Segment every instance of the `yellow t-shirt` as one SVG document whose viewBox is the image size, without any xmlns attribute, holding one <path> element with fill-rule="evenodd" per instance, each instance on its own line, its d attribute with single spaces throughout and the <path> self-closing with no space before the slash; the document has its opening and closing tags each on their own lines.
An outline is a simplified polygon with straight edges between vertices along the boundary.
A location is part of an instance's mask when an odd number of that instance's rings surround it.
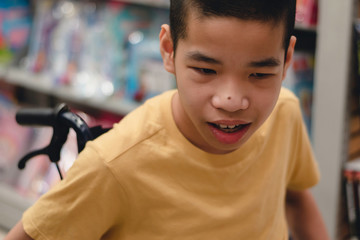
<svg viewBox="0 0 360 240">
<path fill-rule="evenodd" d="M 94 239 L 138 240 L 173 239 L 226 240 L 253 239 L 259 240 L 268 239 L 284 240 L 288 238 L 287 225 L 285 217 L 285 197 L 286 189 L 303 189 L 311 187 L 318 181 L 319 175 L 301 115 L 298 101 L 292 93 L 283 89 L 273 112 L 261 128 L 237 151 L 223 155 L 209 154 L 197 148 L 185 139 L 176 126 L 171 113 L 171 101 L 174 91 L 167 92 L 149 101 L 126 117 L 110 131 L 87 145 L 68 173 L 65 179 L 46 194 L 32 207 L 24 213 L 23 220 L 25 231 L 35 239 L 87 240 Z"/>
</svg>

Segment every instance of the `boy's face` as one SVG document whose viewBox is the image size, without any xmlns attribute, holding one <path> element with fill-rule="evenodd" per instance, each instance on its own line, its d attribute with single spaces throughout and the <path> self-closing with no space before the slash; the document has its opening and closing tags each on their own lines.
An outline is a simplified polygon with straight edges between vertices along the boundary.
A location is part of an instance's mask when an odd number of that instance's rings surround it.
<svg viewBox="0 0 360 240">
<path fill-rule="evenodd" d="M 237 149 L 261 126 L 271 113 L 277 101 L 286 70 L 291 60 L 296 39 L 292 38 L 288 49 L 286 62 L 284 62 L 285 51 L 283 45 L 284 28 L 281 24 L 277 25 L 255 21 L 248 21 L 223 17 L 201 18 L 192 12 L 188 20 L 186 39 L 180 39 L 174 56 L 169 26 L 164 25 L 160 34 L 160 46 L 165 68 L 176 76 L 178 92 L 174 97 L 172 103 L 173 115 L 178 128 L 188 140 L 198 147 L 207 152 L 218 154 L 228 153 Z"/>
</svg>

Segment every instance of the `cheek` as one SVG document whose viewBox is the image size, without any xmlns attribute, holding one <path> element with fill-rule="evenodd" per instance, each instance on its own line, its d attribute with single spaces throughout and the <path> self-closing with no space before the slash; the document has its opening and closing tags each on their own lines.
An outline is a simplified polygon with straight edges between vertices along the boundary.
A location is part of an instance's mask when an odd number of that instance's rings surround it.
<svg viewBox="0 0 360 240">
<path fill-rule="evenodd" d="M 190 74 L 183 74 L 179 76 L 178 77 L 177 86 L 179 93 L 180 97 L 182 100 L 183 104 L 187 105 L 187 107 L 200 109 L 204 108 L 207 102 L 209 101 L 213 88 L 210 83 L 200 83 L 194 80 L 192 75 Z"/>
<path fill-rule="evenodd" d="M 207 102 L 208 97 L 207 96 L 207 91 L 202 88 L 197 87 L 192 85 L 188 86 L 185 85 L 181 87 L 185 87 L 186 89 L 179 90 L 179 93 L 182 99 L 185 108 L 186 108 L 194 114 L 198 115 L 199 114 L 203 111 L 205 110 Z M 181 94 L 180 91 L 182 92 Z"/>
<path fill-rule="evenodd" d="M 259 114 L 259 119 L 260 117 L 262 121 L 265 121 L 268 116 L 270 115 L 273 110 L 275 106 L 279 95 L 279 91 L 275 91 L 273 92 L 263 93 L 261 97 L 255 98 L 256 99 L 254 103 L 258 111 L 257 111 Z"/>
</svg>

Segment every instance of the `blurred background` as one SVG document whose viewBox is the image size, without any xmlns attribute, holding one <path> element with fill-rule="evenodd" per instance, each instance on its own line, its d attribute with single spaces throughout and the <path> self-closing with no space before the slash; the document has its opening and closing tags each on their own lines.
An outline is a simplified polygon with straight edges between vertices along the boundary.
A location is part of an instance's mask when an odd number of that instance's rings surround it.
<svg viewBox="0 0 360 240">
<path fill-rule="evenodd" d="M 20 126 L 15 122 L 15 113 L 21 107 L 52 107 L 64 102 L 91 126 L 99 125 L 109 127 L 150 97 L 175 87 L 175 79 L 163 69 L 159 48 L 158 36 L 161 24 L 168 22 L 169 0 L 107 0 L 103 1 L 75 0 L 2 0 L 0 5 L 0 230 L 5 233 L 21 218 L 21 213 L 60 179 L 56 169 L 44 155 L 31 160 L 24 171 L 17 170 L 17 163 L 22 156 L 32 150 L 46 146 L 50 141 L 52 128 L 32 128 Z M 313 192 L 323 214 L 328 228 L 333 239 L 360 239 L 360 141 L 360 80 L 359 63 L 360 29 L 358 0 L 339 1 L 333 0 L 297 0 L 296 27 L 295 34 L 298 40 L 294 59 L 283 85 L 292 90 L 300 99 L 303 115 L 322 174 L 322 180 Z M 68 140 L 61 153 L 60 167 L 65 173 L 77 156 L 76 137 L 74 132 L 70 132 Z"/>
</svg>

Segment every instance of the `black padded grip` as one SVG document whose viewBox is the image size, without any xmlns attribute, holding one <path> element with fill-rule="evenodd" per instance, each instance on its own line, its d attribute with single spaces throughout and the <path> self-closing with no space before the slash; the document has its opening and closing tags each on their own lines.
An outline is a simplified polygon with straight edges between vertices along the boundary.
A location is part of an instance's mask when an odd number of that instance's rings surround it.
<svg viewBox="0 0 360 240">
<path fill-rule="evenodd" d="M 23 125 L 30 125 L 49 126 L 53 126 L 54 122 L 56 118 L 56 112 L 51 108 L 40 108 L 36 109 L 26 108 L 24 109 L 20 109 L 16 114 L 16 120 L 18 124 Z"/>
</svg>

